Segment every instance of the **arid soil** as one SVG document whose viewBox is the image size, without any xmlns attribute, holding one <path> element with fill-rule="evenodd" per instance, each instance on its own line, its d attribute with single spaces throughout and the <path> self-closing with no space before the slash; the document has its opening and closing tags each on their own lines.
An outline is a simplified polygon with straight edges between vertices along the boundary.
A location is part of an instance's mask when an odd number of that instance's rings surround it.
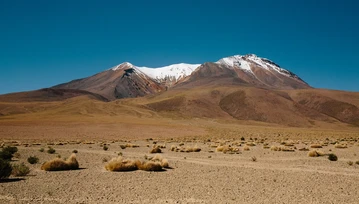
<svg viewBox="0 0 359 204">
<path fill-rule="evenodd" d="M 332 138 L 317 140 L 303 140 L 279 139 L 252 138 L 245 135 L 244 140 L 240 137 L 232 139 L 188 139 L 119 140 L 115 141 L 107 140 L 90 142 L 78 141 L 57 143 L 53 142 L 43 142 L 39 144 L 18 141 L 2 140 L 7 144 L 19 145 L 20 158 L 12 163 L 24 162 L 31 167 L 30 175 L 23 177 L 13 177 L 0 183 L 0 203 L 358 203 L 359 197 L 359 165 L 354 163 L 359 160 L 359 153 L 358 138 L 343 138 L 340 142 L 348 144 L 348 148 L 340 149 L 334 147 L 337 138 Z M 170 168 L 160 172 L 148 172 L 139 170 L 130 172 L 107 172 L 104 167 L 107 161 L 121 153 L 126 158 L 145 160 L 145 156 L 150 157 L 155 156 L 149 152 L 154 144 L 167 146 L 162 151 L 161 156 L 169 160 Z M 63 158 L 70 156 L 73 150 L 78 150 L 77 159 L 80 164 L 80 170 L 48 172 L 39 169 L 42 163 L 59 155 Z M 328 161 L 327 156 L 315 157 L 307 157 L 308 151 L 299 151 L 303 146 L 311 150 L 310 145 L 316 142 L 324 144 L 320 150 L 325 153 L 334 153 L 339 157 L 338 161 Z M 239 149 L 238 153 L 224 153 L 216 151 L 216 146 L 230 145 Z M 282 146 L 286 142 L 292 144 L 286 148 L 292 148 L 295 152 L 273 151 L 263 146 Z M 197 146 L 201 148 L 201 152 L 182 152 L 171 151 L 171 146 L 182 148 Z M 37 164 L 31 165 L 25 160 L 30 156 L 37 156 L 41 161 Z M 127 147 L 123 150 L 120 146 L 128 143 L 140 145 L 136 148 Z M 56 150 L 56 154 L 49 154 L 45 151 L 50 145 Z M 109 147 L 106 152 L 103 148 L 104 142 Z M 43 147 L 45 152 L 38 151 Z M 248 146 L 250 151 L 244 151 Z M 347 163 L 353 161 L 352 166 Z"/>
</svg>

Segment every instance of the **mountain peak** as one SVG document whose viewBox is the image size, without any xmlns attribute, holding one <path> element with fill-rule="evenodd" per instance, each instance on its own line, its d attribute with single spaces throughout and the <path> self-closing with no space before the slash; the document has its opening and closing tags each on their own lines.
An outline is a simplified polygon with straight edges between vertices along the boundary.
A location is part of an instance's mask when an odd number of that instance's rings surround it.
<svg viewBox="0 0 359 204">
<path fill-rule="evenodd" d="M 120 64 L 115 66 L 116 67 L 113 67 L 110 69 L 114 71 L 119 70 L 125 68 L 131 68 L 136 67 L 134 65 L 128 62 L 124 62 Z"/>
</svg>

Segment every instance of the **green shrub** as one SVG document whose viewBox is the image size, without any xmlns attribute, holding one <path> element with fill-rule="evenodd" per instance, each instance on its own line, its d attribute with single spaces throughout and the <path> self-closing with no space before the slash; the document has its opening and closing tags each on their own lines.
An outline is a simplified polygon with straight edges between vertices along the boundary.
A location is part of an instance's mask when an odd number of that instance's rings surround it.
<svg viewBox="0 0 359 204">
<path fill-rule="evenodd" d="M 40 148 L 39 150 L 40 152 L 44 152 L 44 148 Z"/>
<path fill-rule="evenodd" d="M 0 179 L 3 179 L 9 177 L 12 171 L 12 167 L 8 161 L 1 159 L 0 160 Z"/>
<path fill-rule="evenodd" d="M 51 147 L 49 147 L 49 150 L 48 148 L 47 153 L 52 154 L 53 154 L 57 151 Z"/>
<path fill-rule="evenodd" d="M 17 147 L 13 147 L 7 146 L 8 147 L 3 147 L 2 151 L 0 151 L 0 159 L 6 160 L 10 161 L 12 159 L 14 152 L 15 154 L 18 150 Z"/>
<path fill-rule="evenodd" d="M 7 151 L 11 153 L 12 154 L 16 153 L 18 150 L 18 148 L 16 147 L 6 146 L 8 147 L 4 147 L 3 150 L 3 151 Z"/>
<path fill-rule="evenodd" d="M 338 157 L 334 154 L 332 153 L 328 155 L 328 159 L 331 161 L 337 161 L 338 159 Z"/>
<path fill-rule="evenodd" d="M 12 172 L 11 174 L 15 176 L 23 176 L 27 175 L 30 171 L 30 168 L 23 163 L 19 164 L 14 164 L 12 167 Z"/>
<path fill-rule="evenodd" d="M 38 157 L 34 156 L 30 156 L 30 158 L 29 156 L 27 160 L 30 164 L 34 164 L 38 163 L 39 159 Z"/>
<path fill-rule="evenodd" d="M 105 144 L 103 147 L 103 150 L 107 151 L 108 149 L 108 148 Z"/>
<path fill-rule="evenodd" d="M 72 153 L 78 153 L 78 150 L 73 150 Z"/>
</svg>

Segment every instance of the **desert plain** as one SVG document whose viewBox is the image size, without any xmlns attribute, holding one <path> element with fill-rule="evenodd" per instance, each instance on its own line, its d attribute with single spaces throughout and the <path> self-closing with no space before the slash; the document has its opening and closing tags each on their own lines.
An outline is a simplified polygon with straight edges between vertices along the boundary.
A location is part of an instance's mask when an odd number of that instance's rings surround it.
<svg viewBox="0 0 359 204">
<path fill-rule="evenodd" d="M 138 117 L 98 117 L 96 121 L 81 119 L 68 122 L 60 117 L 51 120 L 39 119 L 34 122 L 25 118 L 13 120 L 8 118 L 0 123 L 1 146 L 17 146 L 19 155 L 11 163 L 25 162 L 30 168 L 30 173 L 23 177 L 12 177 L 0 182 L 0 203 L 359 203 L 359 163 L 359 133 L 357 128 L 353 127 L 341 130 L 337 128 L 298 128 L 244 121 L 234 122 L 195 118 L 191 119 L 169 119 Z M 154 146 L 162 147 L 160 155 L 168 160 L 169 168 L 156 172 L 139 170 L 126 172 L 112 172 L 105 169 L 106 163 L 120 155 L 124 158 L 145 161 L 156 155 L 149 153 Z M 75 149 L 80 168 L 78 170 L 60 171 L 47 171 L 41 170 L 42 163 L 57 157 L 65 158 L 70 156 Z M 29 156 L 35 156 L 39 158 L 38 164 L 30 164 L 26 161 Z M 313 150 L 319 150 L 324 155 L 316 157 L 309 157 L 308 153 Z M 337 155 L 339 161 L 329 161 L 327 155 L 331 153 Z M 46 153 L 49 146 L 57 151 L 53 154 Z M 192 152 L 186 151 L 194 147 L 201 151 Z M 345 148 L 338 148 L 337 144 L 343 144 Z M 44 151 L 40 152 L 41 147 Z"/>
</svg>

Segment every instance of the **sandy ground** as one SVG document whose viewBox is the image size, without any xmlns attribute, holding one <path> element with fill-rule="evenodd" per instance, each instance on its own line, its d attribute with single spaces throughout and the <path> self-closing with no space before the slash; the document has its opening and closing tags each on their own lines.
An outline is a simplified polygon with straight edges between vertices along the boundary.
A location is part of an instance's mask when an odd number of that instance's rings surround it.
<svg viewBox="0 0 359 204">
<path fill-rule="evenodd" d="M 56 154 L 46 154 L 47 144 L 35 145 L 27 147 L 19 146 L 20 160 L 12 162 L 25 162 L 29 155 L 34 155 L 40 158 L 40 163 L 33 165 L 27 163 L 31 168 L 30 175 L 20 178 L 12 178 L 0 184 L 0 203 L 359 203 L 359 166 L 354 162 L 359 160 L 359 147 L 357 142 L 353 142 L 345 149 L 336 149 L 333 145 L 325 146 L 320 150 L 326 153 L 332 152 L 338 156 L 339 160 L 335 162 L 330 161 L 325 157 L 308 157 L 306 151 L 284 152 L 277 152 L 262 148 L 263 144 L 259 143 L 248 151 L 243 151 L 243 145 L 239 146 L 240 154 L 225 154 L 217 151 L 211 145 L 216 143 L 203 141 L 185 142 L 184 146 L 192 146 L 196 145 L 202 148 L 202 152 L 194 152 L 190 153 L 169 151 L 172 145 L 178 146 L 181 141 L 166 142 L 166 147 L 161 155 L 169 160 L 171 169 L 161 172 L 147 172 L 143 171 L 123 172 L 109 172 L 104 169 L 104 159 L 109 160 L 121 152 L 125 158 L 133 158 L 144 159 L 145 155 L 154 156 L 148 153 L 152 146 L 153 141 L 140 140 L 130 142 L 141 146 L 137 148 L 120 149 L 120 144 L 126 144 L 126 141 L 110 143 L 108 151 L 104 151 L 99 142 L 92 144 L 78 144 L 52 145 L 56 150 Z M 78 150 L 77 156 L 81 170 L 54 172 L 47 172 L 40 170 L 41 163 L 57 156 L 68 157 L 74 149 Z M 307 145 L 300 143 L 295 145 L 299 148 Z M 45 152 L 39 152 L 40 147 L 45 147 Z M 347 161 L 353 161 L 354 165 L 349 165 Z M 272 142 L 268 145 L 280 145 Z M 252 157 L 256 157 L 257 161 L 253 161 Z M 158 143 L 163 144 L 164 140 Z"/>
</svg>

